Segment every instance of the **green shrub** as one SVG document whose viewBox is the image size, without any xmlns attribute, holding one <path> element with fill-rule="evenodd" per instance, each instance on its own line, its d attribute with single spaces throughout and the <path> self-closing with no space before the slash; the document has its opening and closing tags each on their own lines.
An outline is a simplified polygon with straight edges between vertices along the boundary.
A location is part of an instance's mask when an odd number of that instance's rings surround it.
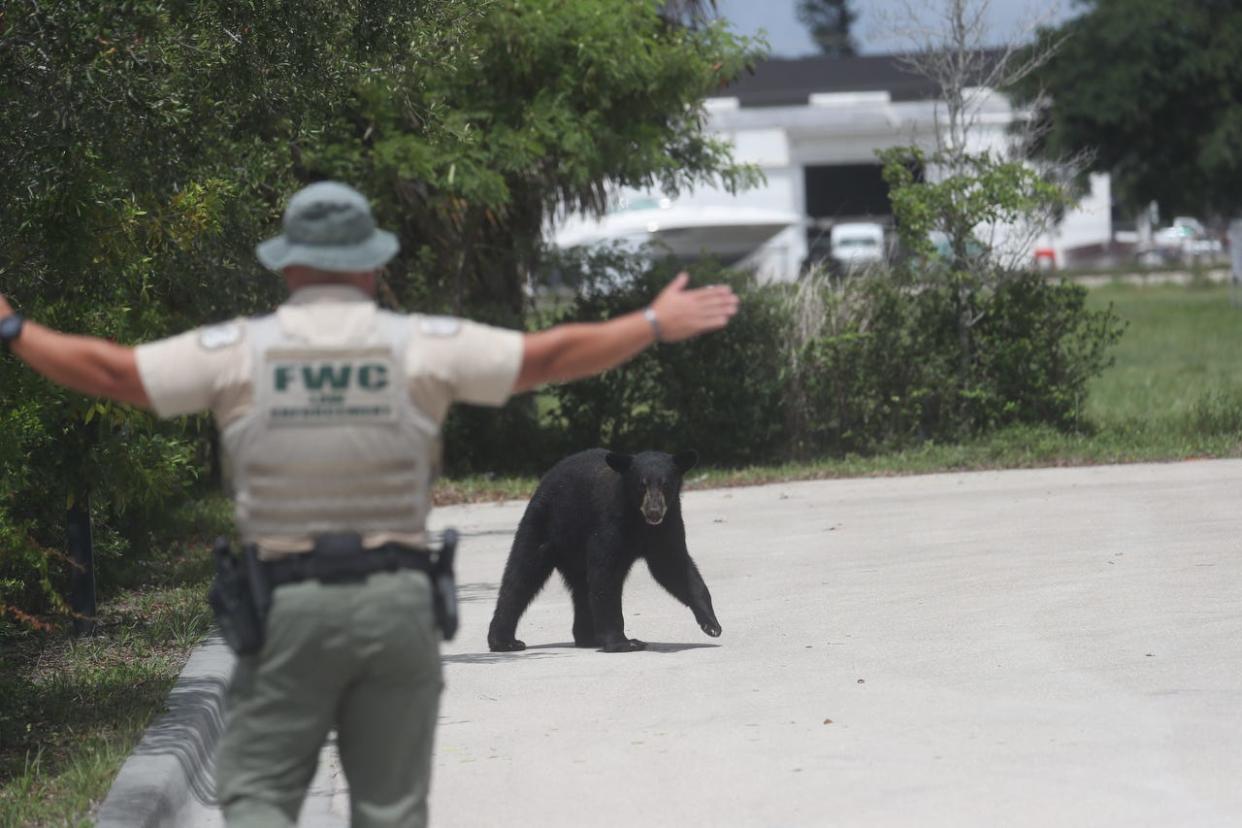
<svg viewBox="0 0 1242 828">
<path fill-rule="evenodd" d="M 443 430 L 443 468 L 452 477 L 501 474 L 539 474 L 557 458 L 554 433 L 540 422 L 535 398 L 531 395 L 521 395 L 499 409 L 459 405 L 452 408 Z"/>
<path fill-rule="evenodd" d="M 121 572 L 115 565 L 150 552 L 167 511 L 186 498 L 198 471 L 194 458 L 194 444 L 183 436 L 177 424 L 157 423 L 153 418 L 119 406 L 91 402 L 44 387 L 0 414 L 1 447 L 0 460 L 0 615 L 24 619 L 64 611 L 63 594 L 71 574 L 66 555 L 66 513 L 71 504 L 89 496 L 99 590 L 107 593 Z M 6 369 L 18 387 L 35 376 L 10 362 Z"/>
<path fill-rule="evenodd" d="M 1110 364 L 1107 351 L 1124 329 L 1112 310 L 1090 311 L 1085 306 L 1085 289 L 1067 283 L 1051 284 L 1038 274 L 1016 273 L 997 280 L 995 288 L 976 293 L 970 349 L 963 360 L 954 290 L 943 284 L 922 285 L 879 271 L 839 283 L 811 275 L 792 297 L 789 305 L 796 337 L 786 393 L 791 412 L 793 448 L 799 455 L 832 454 L 905 446 L 925 439 L 954 440 L 1015 424 L 1047 424 L 1063 429 L 1080 427 L 1087 382 Z"/>
<path fill-rule="evenodd" d="M 627 451 L 697 449 L 707 463 L 723 465 L 765 460 L 784 450 L 786 428 L 782 394 L 784 329 L 779 292 L 759 287 L 750 275 L 721 273 L 711 264 L 691 268 L 691 285 L 727 281 L 742 298 L 742 310 L 726 329 L 688 342 L 651 348 L 626 365 L 595 378 L 553 388 L 555 404 L 547 420 L 559 435 L 548 443 L 562 453 L 600 445 Z M 558 259 L 561 279 L 576 289 L 576 297 L 557 321 L 598 321 L 646 307 L 674 276 L 677 269 L 671 261 L 651 265 L 648 258 L 611 251 Z"/>
<path fill-rule="evenodd" d="M 981 319 L 975 327 L 975 375 L 969 393 L 969 427 L 976 432 L 1013 424 L 1047 424 L 1066 429 L 1081 426 L 1088 382 L 1113 363 L 1108 351 L 1125 329 L 1113 310 L 1091 311 L 1086 308 L 1087 288 L 1064 281 L 1054 285 L 1039 273 L 1018 273 L 1000 281 L 981 303 Z"/>
<path fill-rule="evenodd" d="M 903 448 L 931 440 L 952 441 L 1017 424 L 1080 427 L 1087 382 L 1109 364 L 1107 351 L 1123 329 L 1112 310 L 1088 311 L 1083 288 L 1024 273 L 998 275 L 994 288 L 976 294 L 969 354 L 962 360 L 957 293 L 944 283 L 920 284 L 915 274 L 881 270 L 837 280 L 813 271 L 795 285 L 758 285 L 752 277 L 702 265 L 691 272 L 730 283 L 742 299 L 742 310 L 725 330 L 678 345 L 653 347 L 629 363 L 599 377 L 550 389 L 536 407 L 528 397 L 497 417 L 468 413 L 452 431 L 458 452 L 471 422 L 469 471 L 503 470 L 542 471 L 564 454 L 599 445 L 625 450 L 696 448 L 712 465 L 732 465 Z M 616 249 L 554 256 L 552 280 L 569 300 L 545 314 L 549 322 L 600 321 L 646 306 L 672 277 L 676 265 Z"/>
<path fill-rule="evenodd" d="M 1215 389 L 1202 394 L 1195 402 L 1186 416 L 1183 428 L 1188 434 L 1218 436 L 1242 435 L 1242 388 L 1234 387 L 1227 387 L 1222 389 Z"/>
<path fill-rule="evenodd" d="M 943 379 L 952 369 L 946 362 L 947 320 L 935 312 L 941 307 L 931 294 L 903 291 L 885 274 L 876 272 L 837 282 L 812 273 L 787 302 L 796 336 L 789 352 L 786 392 L 793 452 L 802 457 L 858 451 L 864 452 L 917 442 L 940 432 L 944 415 Z"/>
</svg>

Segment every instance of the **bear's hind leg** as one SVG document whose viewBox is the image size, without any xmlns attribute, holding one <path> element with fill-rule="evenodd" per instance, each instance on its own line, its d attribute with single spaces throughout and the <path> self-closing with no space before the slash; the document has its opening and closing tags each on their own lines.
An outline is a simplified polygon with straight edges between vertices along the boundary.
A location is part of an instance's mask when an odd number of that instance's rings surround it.
<svg viewBox="0 0 1242 828">
<path fill-rule="evenodd" d="M 553 570 L 551 551 L 548 544 L 526 537 L 520 526 L 519 531 L 503 575 L 496 606 L 488 634 L 488 647 L 493 652 L 505 652 L 523 650 L 526 645 L 515 637 L 517 624 L 529 604 L 545 584 Z"/>
</svg>

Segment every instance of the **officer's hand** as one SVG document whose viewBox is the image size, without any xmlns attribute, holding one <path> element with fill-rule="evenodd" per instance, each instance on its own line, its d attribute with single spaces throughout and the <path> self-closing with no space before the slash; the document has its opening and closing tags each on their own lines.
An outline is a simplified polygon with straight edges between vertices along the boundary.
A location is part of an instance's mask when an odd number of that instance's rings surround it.
<svg viewBox="0 0 1242 828">
<path fill-rule="evenodd" d="M 683 271 L 663 290 L 652 304 L 660 330 L 661 340 L 665 342 L 675 342 L 723 328 L 737 312 L 740 300 L 727 285 L 715 285 L 694 289 L 686 289 L 690 277 Z"/>
<path fill-rule="evenodd" d="M 14 311 L 4 295 L 0 293 L 0 319 L 11 315 Z"/>
</svg>

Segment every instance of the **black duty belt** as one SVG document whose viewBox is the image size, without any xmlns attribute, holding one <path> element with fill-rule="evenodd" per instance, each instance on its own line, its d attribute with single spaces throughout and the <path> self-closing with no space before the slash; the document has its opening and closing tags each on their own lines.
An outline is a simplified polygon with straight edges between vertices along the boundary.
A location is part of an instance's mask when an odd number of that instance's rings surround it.
<svg viewBox="0 0 1242 828">
<path fill-rule="evenodd" d="M 434 569 L 432 558 L 428 550 L 391 543 L 370 549 L 354 548 L 335 548 L 330 544 L 317 541 L 315 550 L 263 563 L 269 588 L 309 580 L 318 580 L 322 582 L 335 582 L 361 579 L 373 573 L 412 569 L 432 573 Z"/>
<path fill-rule="evenodd" d="M 458 616 L 454 564 L 458 532 L 447 528 L 439 552 L 433 556 L 429 550 L 392 543 L 366 550 L 358 533 L 335 533 L 316 536 L 312 551 L 276 561 L 259 562 L 257 546 L 245 545 L 240 556 L 233 554 L 226 538 L 218 539 L 213 550 L 217 570 L 208 597 L 222 634 L 228 644 L 240 655 L 253 655 L 262 651 L 266 634 L 266 621 L 275 587 L 308 580 L 335 582 L 363 579 L 373 573 L 417 568 L 428 574 L 432 591 L 434 616 L 445 640 L 452 640 L 458 628 Z"/>
</svg>

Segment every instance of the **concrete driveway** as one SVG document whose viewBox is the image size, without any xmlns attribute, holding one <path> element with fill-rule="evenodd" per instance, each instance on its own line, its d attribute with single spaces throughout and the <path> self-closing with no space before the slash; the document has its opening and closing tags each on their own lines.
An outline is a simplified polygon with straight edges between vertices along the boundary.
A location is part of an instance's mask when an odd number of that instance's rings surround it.
<svg viewBox="0 0 1242 828">
<path fill-rule="evenodd" d="M 464 619 L 459 639 L 445 648 L 446 691 L 437 746 L 432 815 L 435 826 L 493 826 L 1154 825 L 1239 825 L 1242 816 L 1242 460 L 797 483 L 686 494 L 684 501 L 689 544 L 711 590 L 725 634 L 710 640 L 639 564 L 624 594 L 628 634 L 651 643 L 647 652 L 611 655 L 569 647 L 571 608 L 564 587 L 552 580 L 518 627 L 530 650 L 512 654 L 489 654 L 484 636 L 521 503 L 439 509 L 434 523 L 459 527 L 466 535 L 459 559 Z"/>
</svg>

